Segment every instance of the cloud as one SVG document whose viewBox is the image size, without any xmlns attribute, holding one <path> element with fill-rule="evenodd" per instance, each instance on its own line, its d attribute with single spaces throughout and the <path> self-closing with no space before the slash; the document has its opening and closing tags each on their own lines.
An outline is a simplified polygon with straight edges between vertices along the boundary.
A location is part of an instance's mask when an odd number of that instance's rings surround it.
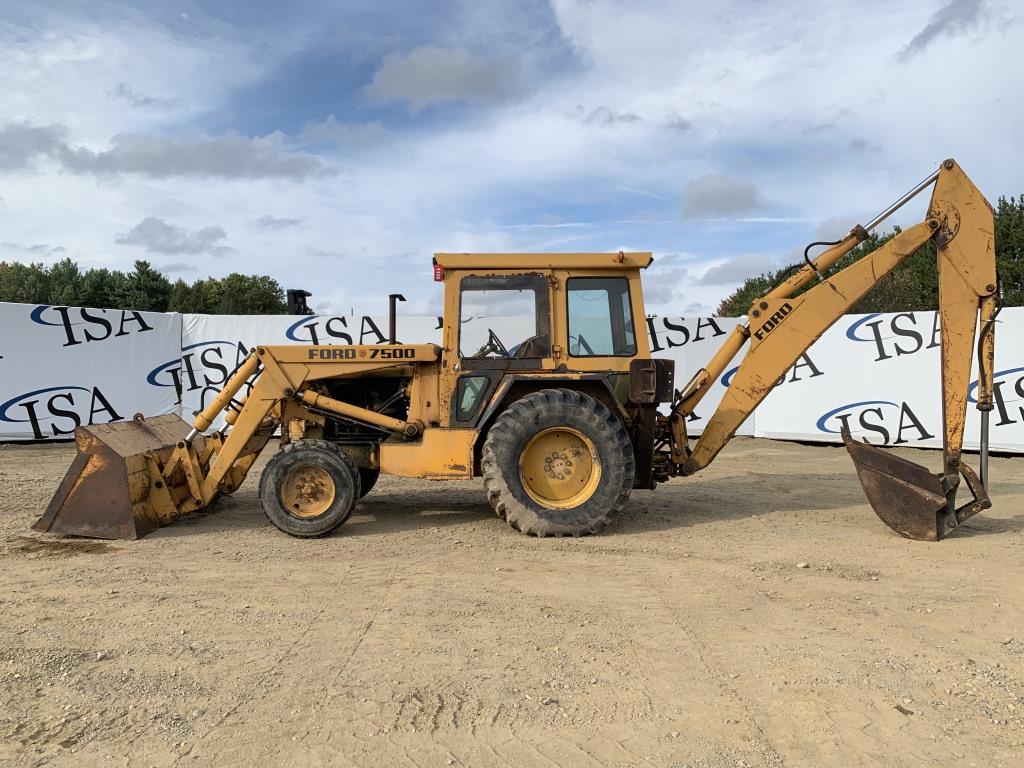
<svg viewBox="0 0 1024 768">
<path fill-rule="evenodd" d="M 252 222 L 255 227 L 266 230 L 278 230 L 296 227 L 300 226 L 305 220 L 301 218 L 280 218 L 269 215 L 264 215 Z"/>
<path fill-rule="evenodd" d="M 683 293 L 688 284 L 692 283 L 692 276 L 686 268 L 676 268 L 653 270 L 644 276 L 643 285 L 645 305 L 650 306 L 668 304 Z"/>
<path fill-rule="evenodd" d="M 930 20 L 910 41 L 900 52 L 900 57 L 906 59 L 926 49 L 930 44 L 943 35 L 954 36 L 975 26 L 982 16 L 983 0 L 951 0 L 948 5 L 941 8 L 933 14 Z"/>
<path fill-rule="evenodd" d="M 178 102 L 174 99 L 163 98 L 146 95 L 135 90 L 124 81 L 116 87 L 112 93 L 113 97 L 123 100 L 133 107 L 138 108 L 170 108 L 176 106 Z"/>
<path fill-rule="evenodd" d="M 723 263 L 710 268 L 694 282 L 698 285 L 707 286 L 732 285 L 741 283 L 750 277 L 758 275 L 773 269 L 772 259 L 766 254 L 745 254 L 733 258 Z"/>
<path fill-rule="evenodd" d="M 584 124 L 602 127 L 613 127 L 619 125 L 643 122 L 643 118 L 636 113 L 616 111 L 604 106 L 598 107 L 587 113 L 582 106 L 578 105 L 576 114 Z"/>
<path fill-rule="evenodd" d="M 858 217 L 848 215 L 846 216 L 839 216 L 829 217 L 823 220 L 815 226 L 814 236 L 814 240 L 821 241 L 834 241 L 842 238 L 849 234 L 850 230 L 859 223 Z M 802 259 L 802 247 L 799 252 Z"/>
<path fill-rule="evenodd" d="M 43 243 L 39 244 L 26 245 L 12 242 L 2 242 L 0 246 L 7 250 L 14 251 L 32 256 L 48 257 L 64 253 L 68 250 L 62 246 L 55 246 Z"/>
<path fill-rule="evenodd" d="M 752 213 L 764 208 L 767 203 L 754 183 L 746 179 L 714 174 L 709 174 L 690 181 L 684 190 L 682 211 L 684 218 L 709 218 L 739 216 Z"/>
<path fill-rule="evenodd" d="M 154 178 L 193 177 L 248 178 L 286 178 L 296 180 L 327 174 L 327 168 L 313 155 L 286 153 L 280 150 L 276 136 L 252 139 L 240 136 L 175 140 L 155 135 L 137 134 L 122 134 L 112 138 L 110 150 L 96 152 L 86 148 L 73 149 L 65 146 L 60 152 L 60 159 L 65 169 L 75 173 L 118 174 L 137 174 Z"/>
<path fill-rule="evenodd" d="M 404 102 L 415 112 L 429 105 L 453 102 L 498 101 L 516 95 L 520 90 L 520 68 L 518 59 L 513 56 L 491 59 L 460 49 L 452 49 L 426 45 L 414 49 L 406 54 L 393 54 L 386 56 L 366 90 L 372 99 L 385 102 Z"/>
<path fill-rule="evenodd" d="M 28 123 L 8 123 L 0 128 L 0 171 L 15 171 L 31 168 L 35 161 L 43 157 L 53 157 L 68 172 L 79 174 L 135 174 L 156 178 L 189 177 L 214 177 L 234 179 L 277 178 L 303 179 L 331 174 L 317 157 L 309 154 L 284 152 L 279 146 L 283 138 L 279 133 L 260 138 L 236 136 L 175 140 L 150 134 L 120 134 L 112 138 L 110 150 L 97 151 L 84 147 L 72 147 L 66 142 L 67 127 L 56 124 L 39 126 Z"/>
<path fill-rule="evenodd" d="M 682 132 L 692 128 L 692 122 L 680 116 L 676 113 L 672 112 L 664 120 L 663 125 L 668 128 Z"/>
<path fill-rule="evenodd" d="M 67 128 L 56 124 L 43 126 L 37 126 L 26 123 L 9 123 L 0 128 L 0 171 L 16 171 L 30 168 L 39 157 L 52 154 L 62 147 Z"/>
<path fill-rule="evenodd" d="M 172 274 L 190 271 L 194 271 L 197 269 L 195 265 L 187 262 L 172 262 L 160 266 L 159 270 L 165 274 Z"/>
<path fill-rule="evenodd" d="M 215 225 L 192 231 L 176 225 L 171 225 L 157 217 L 146 217 L 128 232 L 115 239 L 118 244 L 143 246 L 148 252 L 167 254 L 189 254 L 210 253 L 216 255 L 231 252 L 230 248 L 220 243 L 228 236 L 223 228 Z"/>
<path fill-rule="evenodd" d="M 392 133 L 379 122 L 361 123 L 349 123 L 338 121 L 333 113 L 322 121 L 311 120 L 306 123 L 295 137 L 296 142 L 304 146 L 336 145 L 352 149 L 360 149 L 372 147 L 388 142 L 392 137 Z"/>
</svg>

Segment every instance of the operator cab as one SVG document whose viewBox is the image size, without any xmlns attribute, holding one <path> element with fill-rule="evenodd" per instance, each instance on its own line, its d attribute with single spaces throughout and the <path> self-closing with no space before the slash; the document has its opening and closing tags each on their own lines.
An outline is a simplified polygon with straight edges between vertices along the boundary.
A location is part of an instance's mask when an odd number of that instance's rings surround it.
<svg viewBox="0 0 1024 768">
<path fill-rule="evenodd" d="M 456 377 L 449 424 L 471 426 L 480 414 L 482 404 L 495 393 L 504 376 L 571 375 L 602 371 L 625 372 L 634 357 L 649 357 L 639 270 L 651 263 L 650 253 L 589 254 L 435 254 L 435 278 L 445 283 L 445 325 L 441 375 Z"/>
</svg>

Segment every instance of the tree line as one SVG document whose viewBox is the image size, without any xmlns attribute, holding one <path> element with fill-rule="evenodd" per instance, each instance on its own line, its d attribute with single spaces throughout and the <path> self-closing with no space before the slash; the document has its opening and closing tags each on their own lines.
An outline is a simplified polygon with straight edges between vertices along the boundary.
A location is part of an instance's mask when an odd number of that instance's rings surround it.
<svg viewBox="0 0 1024 768">
<path fill-rule="evenodd" d="M 938 278 L 935 246 L 929 241 L 884 278 L 849 311 L 856 313 L 895 312 L 938 309 Z M 1016 198 L 999 198 L 995 211 L 995 245 L 997 268 L 1004 294 L 1005 306 L 1024 306 L 1024 194 Z M 720 303 L 716 314 L 720 316 L 745 316 L 754 300 L 780 282 L 794 270 L 792 266 L 751 277 Z M 841 270 L 859 258 L 885 244 L 901 231 L 898 226 L 883 234 L 874 233 L 822 274 L 827 277 Z"/>
<path fill-rule="evenodd" d="M 102 268 L 92 268 L 82 272 L 76 263 L 69 258 L 65 258 L 48 267 L 40 263 L 24 263 L 0 261 L 0 302 L 12 302 L 146 311 L 218 314 L 282 314 L 286 312 L 285 292 L 277 281 L 268 276 L 233 273 L 223 278 L 210 277 L 189 283 L 180 278 L 173 282 L 145 261 L 136 261 L 132 271 L 124 272 Z"/>
</svg>

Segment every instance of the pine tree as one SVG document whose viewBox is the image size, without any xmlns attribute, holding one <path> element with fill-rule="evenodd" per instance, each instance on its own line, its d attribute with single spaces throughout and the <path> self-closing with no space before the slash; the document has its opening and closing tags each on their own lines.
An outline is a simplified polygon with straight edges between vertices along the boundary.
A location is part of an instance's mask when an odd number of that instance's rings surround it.
<svg viewBox="0 0 1024 768">
<path fill-rule="evenodd" d="M 144 311 L 151 311 L 162 312 L 167 311 L 171 289 L 170 281 L 147 262 L 142 260 L 137 260 L 134 265 L 134 270 L 125 277 L 124 298 L 124 305 L 120 308 Z"/>
<path fill-rule="evenodd" d="M 0 271 L 0 301 L 39 304 L 49 303 L 49 275 L 45 267 L 40 263 L 35 263 L 24 265 L 16 262 L 8 263 L 4 262 Z"/>
<path fill-rule="evenodd" d="M 49 272 L 49 303 L 54 305 L 77 306 L 76 302 L 81 301 L 82 285 L 82 276 L 77 265 L 69 258 L 64 258 L 50 267 Z"/>
</svg>

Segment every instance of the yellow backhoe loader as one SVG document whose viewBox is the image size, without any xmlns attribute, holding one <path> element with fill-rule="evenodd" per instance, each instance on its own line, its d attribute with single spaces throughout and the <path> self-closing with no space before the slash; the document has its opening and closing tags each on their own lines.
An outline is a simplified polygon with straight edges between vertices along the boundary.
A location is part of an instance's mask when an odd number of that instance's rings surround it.
<svg viewBox="0 0 1024 768">
<path fill-rule="evenodd" d="M 911 539 L 939 540 L 966 519 L 991 505 L 987 494 L 988 418 L 992 405 L 994 325 L 998 301 L 991 206 L 953 160 L 949 161 L 864 227 L 860 226 L 801 267 L 758 299 L 711 361 L 677 391 L 672 360 L 652 359 L 646 334 L 640 271 L 652 261 L 650 253 L 564 254 L 435 254 L 435 278 L 445 283 L 442 345 L 394 343 L 371 346 L 259 346 L 240 364 L 217 397 L 188 424 L 173 415 L 78 429 L 78 455 L 45 513 L 35 526 L 38 530 L 107 538 L 137 538 L 238 489 L 258 455 L 279 428 L 281 448 L 266 465 L 258 485 L 266 517 L 283 532 L 302 537 L 323 536 L 341 525 L 381 474 L 432 479 L 483 478 L 487 499 L 498 515 L 519 531 L 544 537 L 596 533 L 623 508 L 633 488 L 649 489 L 676 476 L 690 475 L 707 466 L 804 351 L 881 279 L 930 239 L 938 250 L 945 462 L 938 474 L 842 434 L 870 502 L 884 523 Z M 821 274 L 868 236 L 869 231 L 928 186 L 934 187 L 926 218 L 828 278 Z M 962 445 L 976 333 L 979 374 L 977 401 L 982 419 L 980 477 L 962 460 Z M 743 347 L 745 354 L 714 415 L 693 445 L 686 433 L 687 418 Z M 486 308 L 507 318 L 489 328 L 462 321 Z M 961 475 L 974 498 L 961 506 L 955 504 Z M 206 434 L 222 412 L 227 426 Z"/>
</svg>

